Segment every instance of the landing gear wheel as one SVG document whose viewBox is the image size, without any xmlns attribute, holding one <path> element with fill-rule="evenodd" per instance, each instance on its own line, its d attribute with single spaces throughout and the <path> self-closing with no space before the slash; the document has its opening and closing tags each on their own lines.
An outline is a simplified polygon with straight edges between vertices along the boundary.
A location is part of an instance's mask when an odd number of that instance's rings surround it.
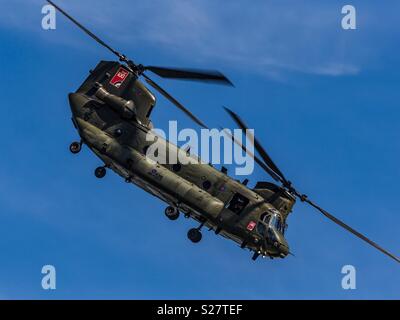
<svg viewBox="0 0 400 320">
<path fill-rule="evenodd" d="M 202 233 L 197 228 L 193 228 L 188 231 L 187 235 L 190 241 L 194 242 L 192 243 L 197 243 L 201 241 L 202 237 Z"/>
<path fill-rule="evenodd" d="M 76 154 L 78 154 L 81 150 L 81 143 L 77 142 L 73 142 L 73 144 L 72 142 L 69 148 L 71 153 Z"/>
<path fill-rule="evenodd" d="M 177 208 L 170 206 L 168 206 L 165 210 L 165 215 L 171 220 L 176 220 L 178 219 L 180 214 Z"/>
<path fill-rule="evenodd" d="M 99 167 L 95 169 L 95 176 L 100 179 L 105 177 L 106 173 L 106 168 L 104 167 Z"/>
</svg>

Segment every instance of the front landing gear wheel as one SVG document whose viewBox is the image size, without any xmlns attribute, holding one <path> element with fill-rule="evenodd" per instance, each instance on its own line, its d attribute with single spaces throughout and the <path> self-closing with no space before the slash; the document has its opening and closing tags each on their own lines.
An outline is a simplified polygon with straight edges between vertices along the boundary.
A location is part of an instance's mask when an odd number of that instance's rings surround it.
<svg viewBox="0 0 400 320">
<path fill-rule="evenodd" d="M 81 150 L 81 143 L 77 142 L 73 142 L 73 144 L 72 142 L 69 148 L 71 153 L 76 154 L 78 154 Z"/>
<path fill-rule="evenodd" d="M 193 228 L 188 231 L 187 235 L 190 241 L 194 242 L 192 243 L 197 243 L 201 241 L 202 237 L 202 234 L 198 228 Z"/>
<path fill-rule="evenodd" d="M 176 220 L 178 219 L 180 214 L 177 208 L 170 206 L 168 206 L 165 210 L 165 215 L 171 220 Z"/>
<path fill-rule="evenodd" d="M 106 174 L 106 168 L 104 167 L 99 167 L 95 169 L 95 176 L 100 179 L 104 178 Z"/>
</svg>

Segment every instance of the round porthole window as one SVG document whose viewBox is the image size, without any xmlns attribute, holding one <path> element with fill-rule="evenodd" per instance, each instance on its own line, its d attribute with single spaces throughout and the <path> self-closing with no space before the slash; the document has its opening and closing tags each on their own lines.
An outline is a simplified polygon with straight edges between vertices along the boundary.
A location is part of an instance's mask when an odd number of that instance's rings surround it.
<svg viewBox="0 0 400 320">
<path fill-rule="evenodd" d="M 116 128 L 118 129 L 115 129 L 114 134 L 116 138 L 117 136 L 117 138 L 121 136 L 123 133 L 123 132 L 120 128 Z"/>
<path fill-rule="evenodd" d="M 211 188 L 211 182 L 207 180 L 203 182 L 203 187 L 206 191 L 207 190 Z"/>
<path fill-rule="evenodd" d="M 181 164 L 174 164 L 172 167 L 173 171 L 175 172 L 179 172 L 180 171 L 182 167 Z"/>
</svg>

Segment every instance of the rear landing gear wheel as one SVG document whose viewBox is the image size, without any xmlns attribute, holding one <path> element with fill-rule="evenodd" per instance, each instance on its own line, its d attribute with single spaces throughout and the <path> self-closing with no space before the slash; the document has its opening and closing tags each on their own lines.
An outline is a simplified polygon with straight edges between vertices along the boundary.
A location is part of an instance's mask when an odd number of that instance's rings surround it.
<svg viewBox="0 0 400 320">
<path fill-rule="evenodd" d="M 188 231 L 187 235 L 190 241 L 194 242 L 192 243 L 197 243 L 201 241 L 202 237 L 202 234 L 198 228 L 193 228 Z"/>
<path fill-rule="evenodd" d="M 69 148 L 71 153 L 76 154 L 78 154 L 81 150 L 81 143 L 77 142 L 73 142 L 73 144 L 72 142 Z"/>
<path fill-rule="evenodd" d="M 99 167 L 95 169 L 95 176 L 100 179 L 104 178 L 106 174 L 106 168 L 104 167 Z"/>
<path fill-rule="evenodd" d="M 168 206 L 165 210 L 165 215 L 171 220 L 176 220 L 178 219 L 180 214 L 177 208 L 170 206 Z"/>
</svg>

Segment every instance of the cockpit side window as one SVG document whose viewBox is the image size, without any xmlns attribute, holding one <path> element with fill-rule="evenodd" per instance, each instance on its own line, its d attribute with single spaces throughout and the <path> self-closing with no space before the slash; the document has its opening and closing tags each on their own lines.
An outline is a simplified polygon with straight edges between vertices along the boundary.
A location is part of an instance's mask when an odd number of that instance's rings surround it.
<svg viewBox="0 0 400 320">
<path fill-rule="evenodd" d="M 268 225 L 271 219 L 271 214 L 265 213 L 261 216 L 261 220 L 267 224 Z"/>
<path fill-rule="evenodd" d="M 265 236 L 267 228 L 268 228 L 270 217 L 271 219 L 271 215 L 267 213 L 265 213 L 261 215 L 259 223 L 257 225 L 257 230 L 260 235 Z"/>
<path fill-rule="evenodd" d="M 239 215 L 242 212 L 249 202 L 249 199 L 238 193 L 236 193 L 232 198 L 227 207 L 230 210 L 235 213 Z"/>
<path fill-rule="evenodd" d="M 283 235 L 284 231 L 284 228 L 281 217 L 279 214 L 275 213 L 271 216 L 271 219 L 270 224 L 275 227 L 275 229 L 282 233 Z"/>
</svg>

